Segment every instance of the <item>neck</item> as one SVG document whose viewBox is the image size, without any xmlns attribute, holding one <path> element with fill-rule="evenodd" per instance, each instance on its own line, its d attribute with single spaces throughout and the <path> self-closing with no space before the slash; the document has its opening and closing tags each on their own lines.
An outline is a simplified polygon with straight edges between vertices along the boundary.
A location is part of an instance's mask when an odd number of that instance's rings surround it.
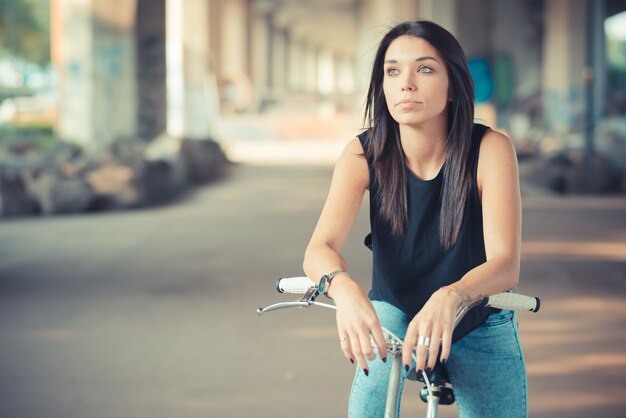
<svg viewBox="0 0 626 418">
<path fill-rule="evenodd" d="M 442 119 L 426 123 L 418 126 L 400 125 L 400 137 L 403 150 L 404 151 L 409 169 L 419 178 L 427 180 L 436 177 L 446 159 L 447 121 Z"/>
</svg>

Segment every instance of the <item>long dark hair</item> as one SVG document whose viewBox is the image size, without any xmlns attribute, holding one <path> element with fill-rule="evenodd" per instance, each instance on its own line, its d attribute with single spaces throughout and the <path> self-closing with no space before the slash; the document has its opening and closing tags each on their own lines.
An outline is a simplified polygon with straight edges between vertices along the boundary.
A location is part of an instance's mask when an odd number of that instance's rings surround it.
<svg viewBox="0 0 626 418">
<path fill-rule="evenodd" d="M 404 154 L 400 140 L 399 125 L 392 117 L 387 107 L 383 87 L 384 72 L 383 67 L 386 52 L 391 43 L 400 36 L 408 35 L 424 39 L 437 49 L 445 62 L 449 79 L 449 96 L 451 100 L 447 107 L 448 133 L 446 147 L 446 160 L 443 170 L 443 183 L 441 193 L 440 226 L 440 242 L 445 249 L 451 248 L 457 240 L 463 218 L 463 214 L 472 179 L 472 172 L 468 161 L 474 115 L 474 87 L 462 48 L 453 35 L 439 25 L 429 21 L 402 22 L 389 30 L 380 42 L 375 58 L 365 106 L 364 124 L 371 128 L 368 139 L 370 143 L 366 151 L 372 163 L 377 187 L 375 198 L 380 207 L 380 216 L 389 223 L 393 232 L 397 237 L 405 231 L 408 207 L 407 196 L 407 171 Z"/>
</svg>

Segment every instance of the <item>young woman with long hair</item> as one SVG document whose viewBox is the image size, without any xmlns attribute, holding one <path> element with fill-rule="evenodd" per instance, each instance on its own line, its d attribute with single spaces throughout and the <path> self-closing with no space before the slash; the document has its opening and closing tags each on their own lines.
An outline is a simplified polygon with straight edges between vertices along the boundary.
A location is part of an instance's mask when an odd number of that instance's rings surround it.
<svg viewBox="0 0 626 418">
<path fill-rule="evenodd" d="M 338 159 L 327 199 L 305 254 L 304 270 L 337 305 L 336 319 L 341 349 L 349 360 L 358 364 L 349 403 L 349 417 L 383 417 L 389 368 L 382 324 L 404 340 L 403 356 L 406 372 L 413 366 L 419 371 L 433 368 L 438 360 L 446 367 L 454 389 L 461 418 L 527 417 L 526 376 L 514 313 L 490 308 L 473 308 L 453 331 L 455 310 L 469 300 L 513 289 L 519 281 L 521 234 L 521 203 L 516 154 L 509 138 L 474 121 L 474 90 L 463 50 L 452 34 L 431 21 L 398 23 L 384 35 L 375 56 L 365 110 L 366 131 L 350 142 Z M 365 192 L 369 191 L 371 233 L 365 239 L 373 254 L 372 288 L 367 294 L 351 276 L 341 251 L 350 232 Z M 416 350 L 417 362 L 412 364 L 411 351 Z"/>
</svg>

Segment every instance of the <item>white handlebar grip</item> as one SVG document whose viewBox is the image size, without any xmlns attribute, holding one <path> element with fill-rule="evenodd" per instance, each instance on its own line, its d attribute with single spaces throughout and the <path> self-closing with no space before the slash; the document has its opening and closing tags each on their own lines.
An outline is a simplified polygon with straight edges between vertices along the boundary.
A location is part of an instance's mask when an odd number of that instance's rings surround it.
<svg viewBox="0 0 626 418">
<path fill-rule="evenodd" d="M 485 306 L 490 306 L 495 308 L 511 310 L 520 310 L 536 312 L 540 309 L 540 302 L 539 298 L 513 293 L 506 292 L 487 297 L 486 299 Z"/>
<path fill-rule="evenodd" d="M 315 286 L 314 282 L 307 277 L 292 277 L 290 278 L 281 278 L 277 280 L 276 285 L 276 290 L 280 293 L 305 294 L 310 288 Z"/>
</svg>

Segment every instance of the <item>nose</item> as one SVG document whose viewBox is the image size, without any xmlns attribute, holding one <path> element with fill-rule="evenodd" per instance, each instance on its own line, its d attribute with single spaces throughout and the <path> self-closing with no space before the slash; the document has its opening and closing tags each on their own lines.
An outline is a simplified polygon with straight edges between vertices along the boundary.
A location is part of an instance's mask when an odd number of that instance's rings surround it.
<svg viewBox="0 0 626 418">
<path fill-rule="evenodd" d="M 415 91 L 417 88 L 414 78 L 412 74 L 407 74 L 402 81 L 402 91 Z"/>
</svg>

